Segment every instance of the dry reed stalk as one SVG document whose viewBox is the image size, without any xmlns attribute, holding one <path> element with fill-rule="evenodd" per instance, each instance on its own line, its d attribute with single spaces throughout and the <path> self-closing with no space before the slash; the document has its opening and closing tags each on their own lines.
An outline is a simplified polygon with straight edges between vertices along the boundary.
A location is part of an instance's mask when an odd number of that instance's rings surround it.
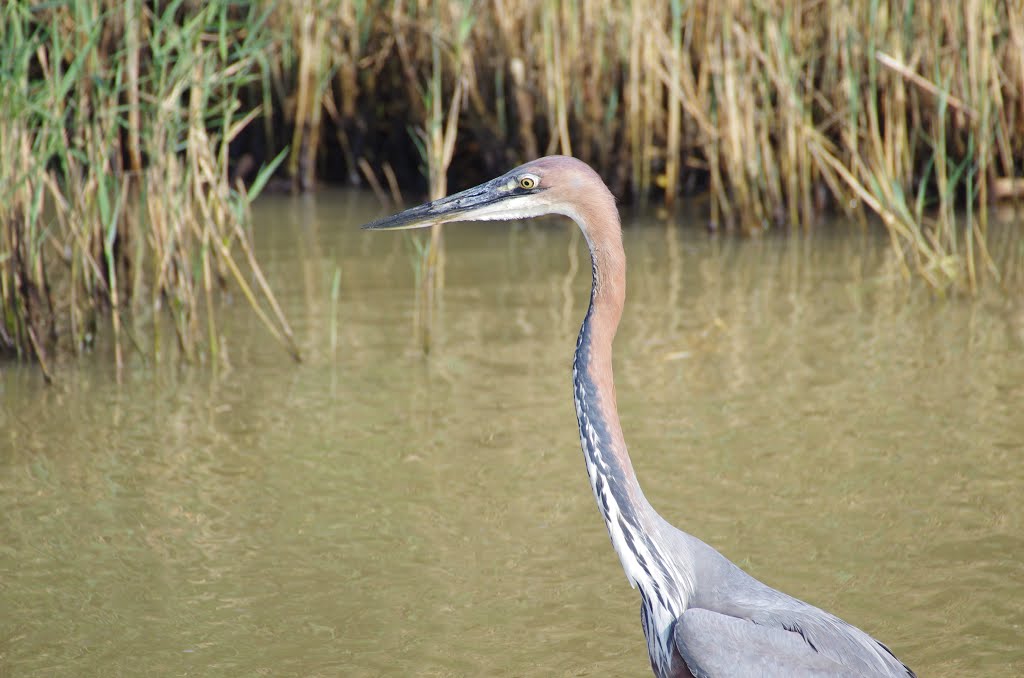
<svg viewBox="0 0 1024 678">
<path fill-rule="evenodd" d="M 643 157 L 642 150 L 642 131 L 641 69 L 641 49 L 643 44 L 645 27 L 644 16 L 645 1 L 637 0 L 632 3 L 628 28 L 630 37 L 628 60 L 628 81 L 625 94 L 626 110 L 625 125 L 628 133 L 627 144 L 630 151 L 631 182 L 633 198 L 637 199 L 641 190 Z"/>
<path fill-rule="evenodd" d="M 235 274 L 213 241 L 240 242 L 246 198 L 229 192 L 225 118 L 244 119 L 257 105 L 235 112 L 241 99 L 260 101 L 270 149 L 291 137 L 290 168 L 309 187 L 325 157 L 320 145 L 335 138 L 351 180 L 363 165 L 387 178 L 392 195 L 417 162 L 380 141 L 419 127 L 423 165 L 435 196 L 458 148 L 478 150 L 486 174 L 549 150 L 573 151 L 596 166 L 617 192 L 642 200 L 656 184 L 669 202 L 692 182 L 708 187 L 712 220 L 751 232 L 781 222 L 808 227 L 829 203 L 859 216 L 863 204 L 888 228 L 900 262 L 939 289 L 973 289 L 1011 265 L 989 254 L 988 200 L 1014 185 L 1024 161 L 1024 10 L 1020 3 L 985 0 L 907 4 L 881 0 L 803 3 L 697 2 L 514 2 L 497 5 L 418 0 L 381 6 L 359 0 L 294 0 L 288 3 L 184 3 L 154 8 L 138 1 L 75 0 L 30 11 L 27 2 L 0 5 L 0 115 L 13 123 L 0 130 L 0 220 L 16 232 L 0 238 L 0 346 L 41 358 L 53 334 L 68 334 L 75 351 L 87 348 L 107 314 L 141 305 L 167 306 L 184 352 L 198 358 L 198 334 L 216 351 L 217 333 L 210 303 L 219 284 Z M 176 156 L 190 126 L 180 104 L 198 87 L 203 88 L 204 124 L 215 152 L 209 157 Z M 164 193 L 191 214 L 212 214 L 217 231 L 194 233 L 187 217 L 160 210 Z M 110 317 L 117 352 L 130 324 Z M 139 186 L 122 183 L 126 171 L 141 176 Z M 275 121 L 295 125 L 291 133 L 276 134 Z M 265 317 L 287 342 L 280 318 Z M 191 73 L 194 58 L 204 62 L 202 76 Z M 153 324 L 153 342 L 159 354 L 159 323 Z M 253 288 L 253 301 L 275 305 Z M 263 82 L 251 86 L 258 63 Z M 335 133 L 325 133 L 324 109 Z"/>
<path fill-rule="evenodd" d="M 385 161 L 382 168 L 389 187 L 392 203 L 397 206 L 403 204 L 403 199 L 396 175 L 391 165 L 386 161 Z"/>
<path fill-rule="evenodd" d="M 114 360 L 120 374 L 129 344 L 142 354 L 131 313 L 147 294 L 152 310 L 167 306 L 185 358 L 195 359 L 201 339 L 199 310 L 205 298 L 209 351 L 218 351 L 213 296 L 229 264 L 231 242 L 241 240 L 240 219 L 247 218 L 245 194 L 228 191 L 227 145 L 257 112 L 232 123 L 238 93 L 253 67 L 261 29 L 258 17 L 251 15 L 241 39 L 227 3 L 216 2 L 179 15 L 176 4 L 157 13 L 145 4 L 77 1 L 29 12 L 23 4 L 11 3 L 0 9 L 0 117 L 22 122 L 0 130 L 0 151 L 9 159 L 0 169 L 0 221 L 9 237 L 0 243 L 0 284 L 4 348 L 52 365 L 48 355 L 63 346 L 79 353 L 93 344 L 103 316 L 109 315 Z M 159 320 L 152 322 L 154 355 L 160 355 Z M 256 194 L 269 175 L 264 171 L 253 186 Z M 211 257 L 211 243 L 216 243 L 223 256 Z M 261 274 L 250 256 L 249 265 L 258 280 Z M 201 218 L 206 231 L 193 238 Z"/>
<path fill-rule="evenodd" d="M 562 42 L 566 32 L 563 28 L 558 3 L 548 3 L 542 12 L 543 20 L 542 34 L 543 38 L 544 72 L 546 99 L 549 103 L 548 110 L 548 128 L 553 130 L 545 154 L 559 153 L 572 156 L 572 145 L 568 127 L 567 92 L 567 64 L 562 57 Z"/>
<path fill-rule="evenodd" d="M 672 206 L 678 194 L 681 157 L 682 100 L 679 87 L 671 87 L 668 93 L 666 155 L 664 175 L 665 202 L 668 207 Z M 679 82 L 682 68 L 682 7 L 681 0 L 672 0 L 670 4 L 671 20 L 670 32 L 671 44 L 665 68 L 673 82 Z"/>
<path fill-rule="evenodd" d="M 328 33 L 329 48 L 325 50 L 323 67 L 327 70 L 334 69 L 335 77 L 323 91 L 322 104 L 336 125 L 336 138 L 349 171 L 349 182 L 356 183 L 356 168 L 368 163 L 365 157 L 358 149 L 353 136 L 365 132 L 366 122 L 359 117 L 357 105 L 365 82 L 372 90 L 373 82 L 371 78 L 360 78 L 361 72 L 366 73 L 368 69 L 359 63 L 367 59 L 367 39 L 376 13 L 370 3 L 339 1 L 334 8 L 329 5 L 323 8 L 323 19 L 328 22 L 332 17 L 336 24 Z"/>
<path fill-rule="evenodd" d="M 298 37 L 296 41 L 299 54 L 295 108 L 292 118 L 294 122 L 291 149 L 288 162 L 288 170 L 296 189 L 305 192 L 315 188 L 317 161 L 319 151 L 324 94 L 327 88 L 330 62 L 323 48 L 329 28 L 328 22 L 320 10 L 319 4 L 314 0 L 295 0 L 292 4 L 292 11 L 297 23 Z"/>
<path fill-rule="evenodd" d="M 127 0 L 124 4 L 126 67 L 126 91 L 128 106 L 128 150 L 132 170 L 137 176 L 142 170 L 142 161 L 140 135 L 141 126 L 140 113 L 140 53 L 143 29 L 139 0 Z"/>
<path fill-rule="evenodd" d="M 389 206 L 388 194 L 383 189 L 372 168 L 365 158 L 360 157 L 358 161 L 358 166 L 365 179 L 381 203 L 386 206 Z M 395 206 L 401 205 L 397 202 Z"/>
</svg>

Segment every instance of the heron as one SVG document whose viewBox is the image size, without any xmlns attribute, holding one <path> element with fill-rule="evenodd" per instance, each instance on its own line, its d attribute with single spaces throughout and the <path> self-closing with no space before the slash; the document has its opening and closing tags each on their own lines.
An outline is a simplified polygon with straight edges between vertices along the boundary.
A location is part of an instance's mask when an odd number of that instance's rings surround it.
<svg viewBox="0 0 1024 678">
<path fill-rule="evenodd" d="M 630 584 L 640 590 L 641 620 L 653 673 L 660 678 L 739 676 L 842 676 L 915 677 L 914 673 L 877 639 L 834 615 L 762 583 L 701 540 L 671 525 L 657 513 L 642 492 L 628 453 L 618 415 L 612 365 L 612 346 L 625 304 L 626 263 L 620 220 L 614 197 L 598 174 L 588 164 L 569 156 L 550 156 L 531 161 L 480 185 L 364 225 L 369 230 L 413 229 L 457 221 L 516 220 L 552 214 L 567 216 L 578 225 L 586 239 L 591 257 L 592 283 L 589 304 L 578 335 L 572 367 L 573 396 L 581 445 L 592 490 L 612 543 Z"/>
</svg>

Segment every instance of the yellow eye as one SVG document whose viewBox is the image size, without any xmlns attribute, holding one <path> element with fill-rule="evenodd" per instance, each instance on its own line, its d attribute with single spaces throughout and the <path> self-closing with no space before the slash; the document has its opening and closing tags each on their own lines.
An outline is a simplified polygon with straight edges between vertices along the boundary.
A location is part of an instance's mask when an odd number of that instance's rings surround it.
<svg viewBox="0 0 1024 678">
<path fill-rule="evenodd" d="M 531 176 L 524 176 L 519 179 L 519 185 L 521 189 L 529 190 L 535 188 L 537 184 L 537 180 Z"/>
</svg>

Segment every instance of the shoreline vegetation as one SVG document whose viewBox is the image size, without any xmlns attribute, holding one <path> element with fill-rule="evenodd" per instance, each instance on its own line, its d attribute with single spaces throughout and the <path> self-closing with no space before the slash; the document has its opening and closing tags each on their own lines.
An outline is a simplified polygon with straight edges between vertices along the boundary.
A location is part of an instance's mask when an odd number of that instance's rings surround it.
<svg viewBox="0 0 1024 678">
<path fill-rule="evenodd" d="M 637 0 L 538 2 L 311 0 L 150 1 L 74 0 L 46 3 L 11 0 L 0 12 L 0 354 L 34 358 L 48 377 L 53 356 L 87 350 L 99 332 L 111 332 L 119 368 L 127 347 L 158 360 L 173 342 L 188 361 L 218 361 L 216 295 L 226 286 L 240 290 L 271 334 L 298 360 L 296 342 L 253 253 L 249 222 L 251 200 L 270 184 L 301 192 L 329 182 L 369 186 L 383 202 L 401 203 L 403 191 L 444 195 L 449 173 L 473 183 L 550 152 L 572 154 L 595 166 L 621 201 L 675 206 L 683 196 L 704 196 L 710 225 L 749 234 L 780 228 L 808 230 L 830 213 L 877 219 L 885 226 L 905 276 L 920 278 L 942 295 L 1018 279 L 1024 252 L 1019 241 L 993 248 L 988 231 L 990 203 L 1024 198 L 1024 5 L 1003 0 L 814 2 Z M 419 253 L 427 317 L 433 288 L 444 283 L 440 230 Z"/>
</svg>

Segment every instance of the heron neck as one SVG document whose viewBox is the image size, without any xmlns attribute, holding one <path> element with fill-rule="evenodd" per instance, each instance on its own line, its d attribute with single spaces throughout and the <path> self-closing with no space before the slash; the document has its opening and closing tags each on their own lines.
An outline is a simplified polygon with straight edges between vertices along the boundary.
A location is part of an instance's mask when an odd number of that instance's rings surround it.
<svg viewBox="0 0 1024 678">
<path fill-rule="evenodd" d="M 578 337 L 573 370 L 575 401 L 582 448 L 593 491 L 615 548 L 628 578 L 634 586 L 644 582 L 644 568 L 638 559 L 639 554 L 658 550 L 647 544 L 658 531 L 654 523 L 656 514 L 642 493 L 626 447 L 618 415 L 612 365 L 612 344 L 622 313 L 625 296 L 625 259 L 619 229 L 615 228 L 615 240 L 594 243 L 591 239 L 593 281 L 589 307 Z"/>
<path fill-rule="evenodd" d="M 694 590 L 694 572 L 672 550 L 679 545 L 667 541 L 666 524 L 650 505 L 640 488 L 627 450 L 618 416 L 612 366 L 612 344 L 622 314 L 625 297 L 625 259 L 617 213 L 613 205 L 604 214 L 614 214 L 614 221 L 577 218 L 587 237 L 591 253 L 593 278 L 589 308 L 579 333 L 573 367 L 574 395 L 582 448 L 591 485 L 615 550 L 631 585 L 640 589 L 642 600 L 642 619 L 652 666 L 667 667 L 672 664 L 672 626 L 688 605 Z"/>
</svg>

